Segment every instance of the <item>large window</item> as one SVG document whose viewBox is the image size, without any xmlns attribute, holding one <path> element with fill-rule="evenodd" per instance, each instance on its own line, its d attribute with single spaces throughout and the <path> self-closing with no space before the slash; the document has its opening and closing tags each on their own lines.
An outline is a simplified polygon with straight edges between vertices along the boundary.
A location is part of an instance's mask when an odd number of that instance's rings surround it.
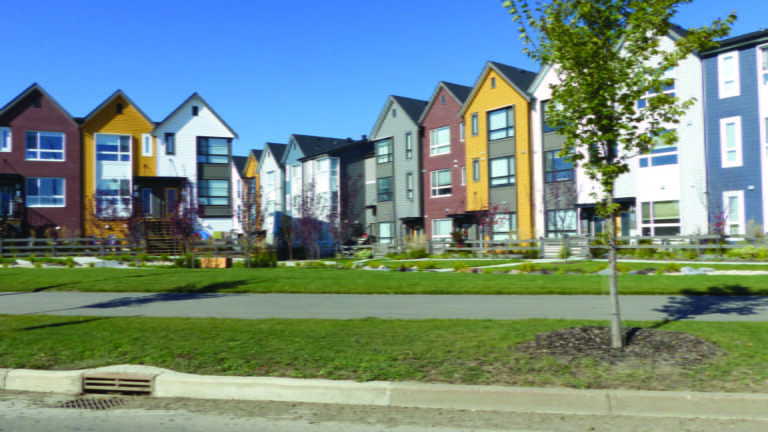
<svg viewBox="0 0 768 432">
<path fill-rule="evenodd" d="M 515 157 L 504 157 L 502 158 L 491 159 L 490 164 L 490 183 L 491 187 L 498 186 L 506 186 L 515 184 Z"/>
<path fill-rule="evenodd" d="M 560 150 L 548 151 L 544 152 L 544 160 L 545 182 L 549 183 L 565 181 L 570 181 L 574 179 L 574 172 L 573 165 L 565 160 L 563 157 L 559 156 Z"/>
<path fill-rule="evenodd" d="M 724 118 L 720 120 L 720 133 L 722 168 L 734 167 L 738 167 L 742 166 L 742 147 L 741 118 L 739 117 Z"/>
<path fill-rule="evenodd" d="M 211 206 L 224 206 L 229 205 L 229 192 L 230 182 L 227 180 L 200 180 L 198 186 L 198 201 L 200 205 Z"/>
<path fill-rule="evenodd" d="M 718 55 L 718 82 L 719 98 L 726 98 L 740 95 L 739 64 L 739 55 L 738 50 Z"/>
<path fill-rule="evenodd" d="M 641 223 L 643 236 L 654 236 L 679 235 L 680 231 L 680 224 L 679 201 L 659 201 L 655 202 L 647 202 L 641 203 Z"/>
<path fill-rule="evenodd" d="M 488 139 L 491 140 L 503 139 L 515 136 L 515 112 L 514 107 L 510 107 L 494 111 L 488 112 Z"/>
<path fill-rule="evenodd" d="M 131 179 L 107 178 L 97 180 L 97 213 L 99 218 L 105 218 L 109 219 L 120 218 L 126 218 L 130 216 L 132 210 Z"/>
<path fill-rule="evenodd" d="M 65 207 L 65 180 L 62 178 L 26 178 L 26 203 L 27 207 Z"/>
<path fill-rule="evenodd" d="M 513 240 L 517 238 L 517 220 L 516 213 L 498 213 L 495 217 L 492 232 L 492 240 L 498 241 L 501 240 Z"/>
<path fill-rule="evenodd" d="M 723 214 L 726 216 L 725 221 L 725 232 L 730 235 L 746 234 L 745 226 L 744 201 L 744 192 L 740 190 L 738 191 L 729 191 L 723 192 Z"/>
<path fill-rule="evenodd" d="M 392 162 L 393 157 L 392 152 L 392 139 L 386 139 L 376 143 L 376 149 L 377 163 L 380 164 Z"/>
<path fill-rule="evenodd" d="M 221 164 L 229 164 L 229 140 L 225 138 L 198 138 L 197 144 L 198 150 L 198 163 Z"/>
<path fill-rule="evenodd" d="M 10 152 L 12 149 L 11 132 L 11 128 L 7 127 L 0 127 L 0 152 Z"/>
<path fill-rule="evenodd" d="M 548 133 L 557 131 L 558 129 L 552 126 L 549 121 L 549 116 L 547 112 L 547 108 L 551 102 L 548 100 L 541 102 L 541 108 L 542 122 L 543 132 Z"/>
<path fill-rule="evenodd" d="M 382 178 L 377 178 L 377 191 L 378 201 L 381 202 L 392 201 L 393 197 L 392 177 L 386 177 Z"/>
<path fill-rule="evenodd" d="M 441 239 L 450 238 L 452 232 L 453 226 L 452 219 L 432 219 L 432 239 Z"/>
<path fill-rule="evenodd" d="M 450 127 L 444 127 L 442 128 L 434 129 L 430 131 L 430 155 L 433 156 L 439 155 L 446 154 L 450 153 Z"/>
<path fill-rule="evenodd" d="M 389 244 L 393 242 L 394 238 L 394 223 L 388 222 L 380 222 L 378 225 L 379 236 L 378 241 L 381 244 Z"/>
<path fill-rule="evenodd" d="M 550 210 L 546 211 L 546 217 L 547 237 L 561 237 L 566 234 L 569 235 L 575 235 L 577 231 L 577 217 L 576 210 L 570 209 L 566 210 Z"/>
<path fill-rule="evenodd" d="M 131 162 L 131 136 L 127 135 L 116 135 L 96 134 L 96 161 L 110 161 Z"/>
<path fill-rule="evenodd" d="M 654 139 L 655 144 L 649 156 L 644 156 L 639 158 L 639 166 L 642 168 L 653 166 L 676 165 L 678 162 L 678 149 L 677 144 L 665 144 L 663 138 L 667 133 L 673 133 L 673 131 L 661 131 Z"/>
<path fill-rule="evenodd" d="M 64 161 L 65 138 L 63 133 L 57 132 L 27 131 L 25 135 L 26 156 L 26 160 L 49 161 Z"/>
<path fill-rule="evenodd" d="M 431 196 L 433 197 L 446 196 L 451 195 L 452 191 L 451 180 L 451 173 L 449 168 L 445 170 L 431 171 Z"/>
<path fill-rule="evenodd" d="M 667 84 L 663 85 L 661 93 L 671 96 L 675 97 L 676 83 L 676 70 L 673 68 L 668 70 L 663 74 L 662 78 L 666 80 L 672 80 Z M 651 90 L 646 93 L 637 103 L 637 107 L 641 109 L 648 106 L 648 100 L 659 94 L 655 91 Z"/>
</svg>

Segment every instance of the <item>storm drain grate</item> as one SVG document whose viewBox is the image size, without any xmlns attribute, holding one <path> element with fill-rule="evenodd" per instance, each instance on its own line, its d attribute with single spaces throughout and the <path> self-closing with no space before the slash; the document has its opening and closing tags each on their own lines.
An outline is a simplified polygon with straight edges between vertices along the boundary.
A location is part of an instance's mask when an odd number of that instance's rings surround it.
<svg viewBox="0 0 768 432">
<path fill-rule="evenodd" d="M 123 405 L 125 401 L 123 399 L 115 398 L 81 398 L 64 402 L 56 406 L 58 408 L 83 409 L 96 410 L 106 410 Z"/>
<path fill-rule="evenodd" d="M 154 377 L 155 376 L 138 374 L 116 373 L 104 373 L 100 374 L 85 374 L 83 377 L 83 393 L 111 393 L 134 394 L 152 394 Z"/>
</svg>

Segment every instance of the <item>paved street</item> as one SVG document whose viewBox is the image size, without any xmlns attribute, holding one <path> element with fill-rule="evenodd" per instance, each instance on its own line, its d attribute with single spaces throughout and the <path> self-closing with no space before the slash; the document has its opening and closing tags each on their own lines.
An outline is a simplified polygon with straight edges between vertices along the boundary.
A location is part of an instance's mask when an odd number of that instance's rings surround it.
<svg viewBox="0 0 768 432">
<path fill-rule="evenodd" d="M 608 296 L 553 296 L 439 295 L 318 295 L 296 294 L 256 294 L 102 293 L 46 292 L 42 293 L 0 293 L 0 314 L 42 314 L 99 316 L 206 317 L 253 319 L 279 318 L 296 319 L 306 318 L 349 319 L 372 317 L 391 319 L 515 319 L 538 318 L 569 319 L 603 319 L 609 316 Z M 684 319 L 714 321 L 768 321 L 768 297 L 654 296 L 621 296 L 622 318 L 630 320 L 677 320 Z"/>
</svg>

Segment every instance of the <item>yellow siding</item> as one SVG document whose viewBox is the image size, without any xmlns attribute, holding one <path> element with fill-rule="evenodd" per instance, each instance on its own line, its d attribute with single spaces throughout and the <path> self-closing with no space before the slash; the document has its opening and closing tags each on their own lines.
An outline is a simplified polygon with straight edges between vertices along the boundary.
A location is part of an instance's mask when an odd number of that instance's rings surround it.
<svg viewBox="0 0 768 432">
<path fill-rule="evenodd" d="M 492 69 L 478 82 L 479 89 L 465 111 L 464 121 L 467 126 L 466 147 L 466 166 L 469 167 L 467 189 L 467 211 L 488 210 L 489 201 L 488 143 L 487 130 L 487 112 L 514 105 L 515 109 L 516 139 L 516 155 L 517 208 L 512 210 L 518 214 L 518 239 L 530 239 L 533 235 L 532 201 L 531 190 L 531 170 L 529 128 L 529 114 L 528 101 Z M 480 181 L 473 181 L 472 163 L 474 159 L 480 159 Z M 475 112 L 478 116 L 478 134 L 473 136 L 471 131 L 472 117 Z M 496 88 L 491 88 L 491 78 L 496 80 Z"/>
<path fill-rule="evenodd" d="M 125 235 L 122 223 L 111 221 L 98 221 L 93 217 L 92 202 L 96 187 L 95 143 L 95 134 L 100 133 L 131 135 L 132 139 L 132 146 L 133 176 L 156 176 L 156 147 L 151 157 L 142 156 L 141 144 L 142 134 L 150 134 L 154 127 L 138 110 L 122 97 L 118 96 L 81 126 L 83 163 L 83 174 L 84 232 L 88 235 L 95 235 L 99 236 L 113 234 L 120 236 Z M 123 114 L 117 114 L 116 104 L 123 104 Z"/>
</svg>

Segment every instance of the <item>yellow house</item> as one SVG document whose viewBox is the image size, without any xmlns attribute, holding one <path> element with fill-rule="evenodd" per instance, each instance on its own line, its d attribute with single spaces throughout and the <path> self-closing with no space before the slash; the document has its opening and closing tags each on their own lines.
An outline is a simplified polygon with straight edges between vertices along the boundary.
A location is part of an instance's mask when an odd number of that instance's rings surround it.
<svg viewBox="0 0 768 432">
<path fill-rule="evenodd" d="M 125 235 L 127 224 L 124 219 L 131 217 L 134 199 L 134 177 L 152 177 L 156 175 L 156 156 L 154 139 L 151 134 L 155 124 L 119 89 L 85 117 L 81 125 L 82 140 L 83 174 L 84 232 L 88 235 L 103 236 L 113 234 L 121 237 Z"/>
<path fill-rule="evenodd" d="M 537 73 L 489 61 L 459 113 L 466 125 L 467 207 L 467 212 L 484 212 L 495 208 L 498 215 L 491 234 L 486 235 L 495 239 L 530 239 L 533 235 L 533 209 L 529 107 L 532 97 L 526 92 Z"/>
<path fill-rule="evenodd" d="M 243 172 L 243 179 L 245 183 L 244 190 L 244 205 L 248 213 L 246 216 L 246 223 L 249 227 L 257 230 L 261 230 L 261 221 L 253 219 L 260 213 L 260 190 L 258 168 L 262 152 L 261 150 L 251 150 Z"/>
</svg>

